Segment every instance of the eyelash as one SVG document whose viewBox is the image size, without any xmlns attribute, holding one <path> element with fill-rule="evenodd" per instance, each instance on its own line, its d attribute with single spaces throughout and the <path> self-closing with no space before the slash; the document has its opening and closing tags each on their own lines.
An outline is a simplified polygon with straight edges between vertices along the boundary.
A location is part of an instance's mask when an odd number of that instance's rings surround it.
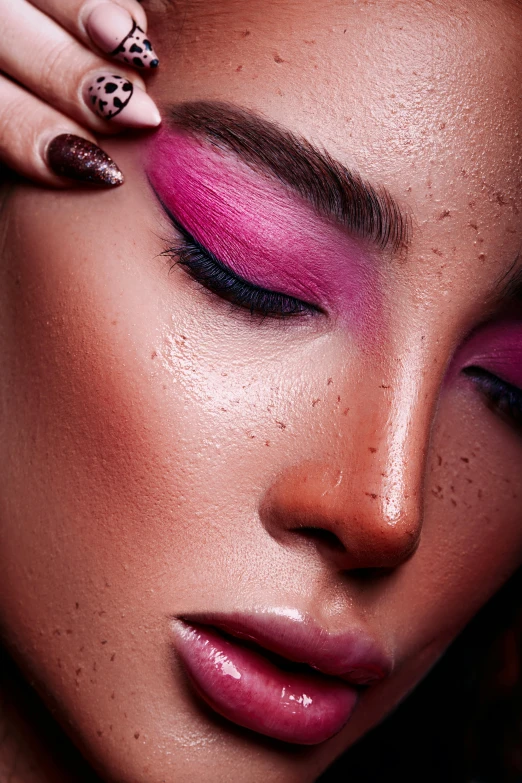
<svg viewBox="0 0 522 783">
<path fill-rule="evenodd" d="M 163 254 L 182 266 L 193 279 L 213 294 L 228 302 L 235 307 L 249 311 L 251 316 L 282 318 L 316 314 L 322 312 L 315 306 L 285 294 L 260 287 L 235 274 L 200 244 L 177 223 L 175 227 L 182 237 L 178 245 L 168 248 Z"/>
<path fill-rule="evenodd" d="M 522 390 L 504 381 L 481 367 L 471 366 L 462 370 L 477 386 L 484 397 L 489 408 L 517 430 L 522 430 Z"/>
</svg>

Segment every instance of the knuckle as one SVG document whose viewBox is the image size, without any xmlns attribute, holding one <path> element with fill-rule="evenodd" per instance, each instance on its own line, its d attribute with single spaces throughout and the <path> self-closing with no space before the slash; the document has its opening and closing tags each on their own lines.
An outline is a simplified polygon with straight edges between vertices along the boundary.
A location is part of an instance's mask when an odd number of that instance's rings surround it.
<svg viewBox="0 0 522 783">
<path fill-rule="evenodd" d="M 27 138 L 27 115 L 26 106 L 21 98 L 14 97 L 9 100 L 8 104 L 4 104 L 0 113 L 0 133 L 1 147 L 4 149 L 8 148 L 15 156 L 20 151 Z"/>
<path fill-rule="evenodd" d="M 68 92 L 67 87 L 67 82 L 78 63 L 79 58 L 78 53 L 79 48 L 77 43 L 73 41 L 68 41 L 53 44 L 43 55 L 39 64 L 39 81 L 41 89 L 46 95 L 55 95 L 57 91 L 63 91 Z"/>
</svg>

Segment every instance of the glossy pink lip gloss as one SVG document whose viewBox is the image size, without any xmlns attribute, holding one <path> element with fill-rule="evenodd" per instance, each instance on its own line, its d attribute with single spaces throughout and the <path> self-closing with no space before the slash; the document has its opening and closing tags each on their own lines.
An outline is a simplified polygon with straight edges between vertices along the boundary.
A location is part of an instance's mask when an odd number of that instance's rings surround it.
<svg viewBox="0 0 522 783">
<path fill-rule="evenodd" d="M 204 616 L 174 622 L 175 647 L 187 673 L 196 690 L 206 703 L 222 716 L 241 726 L 282 741 L 307 745 L 318 744 L 337 734 L 351 717 L 359 696 L 357 684 L 378 682 L 390 671 L 389 663 L 370 642 L 356 634 L 330 635 L 310 622 L 296 622 L 276 614 L 262 613 L 257 615 Z M 307 664 L 297 667 L 292 660 Z"/>
</svg>

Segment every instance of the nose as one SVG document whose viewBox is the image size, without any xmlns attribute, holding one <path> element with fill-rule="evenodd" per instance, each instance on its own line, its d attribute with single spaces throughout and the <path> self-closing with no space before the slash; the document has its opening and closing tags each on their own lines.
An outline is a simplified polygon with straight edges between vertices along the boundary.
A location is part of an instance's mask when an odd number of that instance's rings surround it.
<svg viewBox="0 0 522 783">
<path fill-rule="evenodd" d="M 285 468 L 275 479 L 264 497 L 261 510 L 262 519 L 270 534 L 287 545 L 305 539 L 340 569 L 391 569 L 397 567 L 411 556 L 419 542 L 422 528 L 424 475 L 434 403 L 419 405 L 419 391 L 408 382 L 394 390 L 382 389 L 371 399 L 365 397 L 349 419 L 345 418 L 341 429 L 337 427 L 339 447 L 316 459 L 307 457 Z M 334 431 L 330 427 L 330 441 L 334 442 Z"/>
</svg>

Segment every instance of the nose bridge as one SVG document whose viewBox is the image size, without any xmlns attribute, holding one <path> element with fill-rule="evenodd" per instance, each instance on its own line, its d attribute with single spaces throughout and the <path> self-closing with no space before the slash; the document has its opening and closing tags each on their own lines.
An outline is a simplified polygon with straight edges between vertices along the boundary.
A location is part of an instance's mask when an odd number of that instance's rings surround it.
<svg viewBox="0 0 522 783">
<path fill-rule="evenodd" d="M 272 511 L 279 508 L 272 517 L 289 530 L 307 530 L 320 528 L 334 535 L 342 545 L 335 555 L 341 566 L 347 568 L 395 567 L 409 557 L 418 544 L 422 526 L 425 467 L 438 386 L 435 378 L 428 382 L 417 361 L 411 361 L 396 364 L 396 370 L 387 369 L 386 378 L 376 366 L 364 375 L 364 388 L 368 392 L 354 394 L 348 381 L 346 390 L 351 396 L 350 416 L 338 416 L 338 448 L 328 450 L 328 457 L 317 460 L 304 460 L 278 479 L 270 493 Z"/>
<path fill-rule="evenodd" d="M 382 402 L 376 404 L 375 419 L 378 423 L 368 438 L 376 441 L 377 445 L 368 445 L 366 460 L 365 477 L 370 484 L 374 482 L 379 491 L 377 495 L 382 523 L 390 527 L 411 525 L 417 527 L 420 519 L 426 458 L 432 415 L 431 407 L 424 391 L 422 405 L 420 399 L 419 376 L 414 373 L 403 372 L 392 379 L 389 384 L 382 384 Z M 364 436 L 361 432 L 361 443 L 364 443 Z"/>
<path fill-rule="evenodd" d="M 365 396 L 364 405 L 345 427 L 341 439 L 340 456 L 344 479 L 332 493 L 337 493 L 329 510 L 331 529 L 343 544 L 347 554 L 362 567 L 394 567 L 407 558 L 416 548 L 422 530 L 425 467 L 435 400 L 435 389 L 423 389 L 423 373 L 402 364 L 384 380 L 372 374 L 376 392 Z"/>
</svg>

